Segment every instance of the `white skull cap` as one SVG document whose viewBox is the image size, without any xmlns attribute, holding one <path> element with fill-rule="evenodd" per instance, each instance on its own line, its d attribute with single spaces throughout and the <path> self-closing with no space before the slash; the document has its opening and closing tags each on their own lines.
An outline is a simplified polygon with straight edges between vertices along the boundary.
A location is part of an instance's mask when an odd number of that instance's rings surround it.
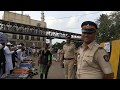
<svg viewBox="0 0 120 90">
<path fill-rule="evenodd" d="M 9 46 L 13 45 L 13 43 L 12 45 L 9 41 L 6 45 L 11 45 Z"/>
</svg>

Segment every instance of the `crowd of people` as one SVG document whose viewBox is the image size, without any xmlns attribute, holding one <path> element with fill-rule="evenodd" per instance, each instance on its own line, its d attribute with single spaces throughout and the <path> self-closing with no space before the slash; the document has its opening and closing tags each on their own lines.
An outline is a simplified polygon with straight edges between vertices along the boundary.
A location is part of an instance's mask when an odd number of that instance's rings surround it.
<svg viewBox="0 0 120 90">
<path fill-rule="evenodd" d="M 11 23 L 4 24 L 0 23 L 0 30 L 8 31 L 17 32 L 21 33 L 22 32 L 27 34 L 28 32 L 28 34 L 31 33 L 39 35 L 53 36 L 65 37 L 65 35 L 61 33 L 50 33 L 49 31 L 43 30 L 41 30 L 45 28 L 41 28 L 38 26 L 37 28 L 35 27 L 26 26 L 22 25 L 21 26 L 16 24 L 14 25 L 9 24 Z"/>
<path fill-rule="evenodd" d="M 0 73 L 3 74 L 7 75 L 12 73 L 12 72 L 14 68 L 19 67 L 19 64 L 24 60 L 28 57 L 27 56 L 25 52 L 25 48 L 23 44 L 21 42 L 19 45 L 15 46 L 9 42 L 2 42 L 1 45 L 2 43 L 2 47 L 0 51 Z"/>
<path fill-rule="evenodd" d="M 21 62 L 27 59 L 28 56 L 33 55 L 34 57 L 34 53 L 38 54 L 36 53 L 37 51 L 36 49 L 35 52 L 31 52 L 33 51 L 33 48 L 25 47 L 26 46 L 22 43 L 17 44 L 19 45 L 14 45 L 8 41 L 8 37 L 3 33 L 0 32 L 0 74 L 2 74 L 6 76 L 7 75 L 12 73 L 13 71 L 13 69 L 18 68 Z"/>
<path fill-rule="evenodd" d="M 27 59 L 28 56 L 37 57 L 35 56 L 39 57 L 39 61 L 38 66 L 40 63 L 40 78 L 43 79 L 45 73 L 45 78 L 47 79 L 49 69 L 52 63 L 52 54 L 50 49 L 49 51 L 49 44 L 45 44 L 45 46 L 44 47 L 40 49 L 41 48 L 37 49 L 39 48 L 36 49 L 34 46 L 33 48 L 25 47 L 26 46 L 22 43 L 17 44 L 19 45 L 14 45 L 8 41 L 8 37 L 5 34 L 0 32 L 0 75 L 1 73 L 4 77 L 12 73 L 15 68 L 19 68 L 19 66 L 21 63 L 22 62 Z"/>
</svg>

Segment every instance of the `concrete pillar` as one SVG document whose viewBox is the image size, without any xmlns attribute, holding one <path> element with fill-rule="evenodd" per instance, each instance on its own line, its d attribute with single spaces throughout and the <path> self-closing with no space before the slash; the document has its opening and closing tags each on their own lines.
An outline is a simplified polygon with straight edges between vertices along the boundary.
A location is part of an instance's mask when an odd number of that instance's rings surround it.
<svg viewBox="0 0 120 90">
<path fill-rule="evenodd" d="M 50 45 L 50 50 L 52 47 L 52 38 L 49 39 Z"/>
</svg>

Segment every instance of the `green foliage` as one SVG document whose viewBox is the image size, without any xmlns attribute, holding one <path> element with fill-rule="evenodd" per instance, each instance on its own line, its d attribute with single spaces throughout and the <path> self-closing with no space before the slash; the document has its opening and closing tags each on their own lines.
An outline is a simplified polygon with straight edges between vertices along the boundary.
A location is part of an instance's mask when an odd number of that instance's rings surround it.
<svg viewBox="0 0 120 90">
<path fill-rule="evenodd" d="M 54 52 L 57 52 L 58 49 L 62 49 L 65 42 L 64 40 L 62 43 L 60 43 L 56 42 L 52 47 L 54 50 Z"/>
<path fill-rule="evenodd" d="M 96 41 L 99 43 L 104 42 L 108 42 L 113 40 L 120 39 L 120 32 L 119 34 L 120 30 L 120 12 L 116 11 L 114 13 L 113 11 L 110 15 L 104 14 L 100 15 L 100 17 L 96 22 L 98 25 L 97 35 L 96 38 L 97 36 Z"/>
<path fill-rule="evenodd" d="M 83 42 L 81 41 L 73 41 L 77 49 L 78 48 L 81 46 Z"/>
<path fill-rule="evenodd" d="M 65 41 L 64 41 L 61 43 L 56 42 L 52 47 L 53 47 L 55 52 L 59 49 L 62 49 L 64 44 L 65 44 Z M 80 41 L 71 41 L 75 44 L 76 48 L 77 48 L 84 42 Z"/>
</svg>

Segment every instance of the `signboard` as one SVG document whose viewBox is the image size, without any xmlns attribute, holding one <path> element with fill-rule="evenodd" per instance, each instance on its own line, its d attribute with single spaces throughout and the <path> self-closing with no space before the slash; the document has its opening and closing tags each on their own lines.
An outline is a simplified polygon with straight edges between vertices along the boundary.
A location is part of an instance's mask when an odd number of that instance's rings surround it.
<svg viewBox="0 0 120 90">
<path fill-rule="evenodd" d="M 110 42 L 106 42 L 105 44 L 104 42 L 104 49 L 108 52 L 110 52 Z"/>
</svg>

